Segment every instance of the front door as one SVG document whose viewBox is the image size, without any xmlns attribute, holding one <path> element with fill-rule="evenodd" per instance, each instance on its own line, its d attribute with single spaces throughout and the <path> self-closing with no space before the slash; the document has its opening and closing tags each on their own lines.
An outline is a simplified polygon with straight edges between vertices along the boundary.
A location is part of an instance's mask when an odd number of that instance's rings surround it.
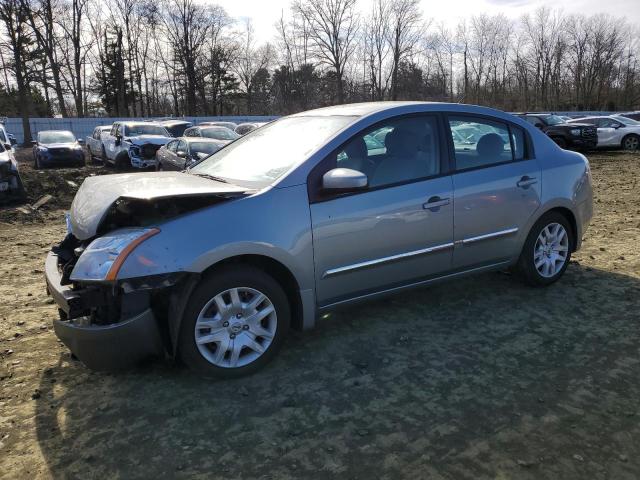
<svg viewBox="0 0 640 480">
<path fill-rule="evenodd" d="M 455 171 L 453 177 L 454 199 L 454 244 L 453 264 L 455 269 L 464 270 L 503 262 L 518 255 L 523 239 L 529 233 L 524 230 L 531 217 L 540 206 L 541 182 L 541 171 L 537 161 L 528 150 L 524 130 L 517 126 L 484 118 L 461 116 L 448 116 L 448 124 L 450 128 L 455 160 Z M 454 133 L 458 130 L 477 132 L 469 140 L 460 142 Z"/>
<path fill-rule="evenodd" d="M 351 298 L 407 284 L 446 272 L 451 266 L 453 239 L 453 226 L 452 179 L 443 168 L 443 150 L 440 143 L 442 128 L 436 116 L 422 115 L 391 119 L 355 136 L 333 154 L 333 158 L 324 165 L 325 172 L 334 167 L 352 168 L 366 173 L 369 179 L 369 188 L 356 193 L 312 200 L 311 206 L 317 297 L 318 303 L 323 306 Z"/>
</svg>

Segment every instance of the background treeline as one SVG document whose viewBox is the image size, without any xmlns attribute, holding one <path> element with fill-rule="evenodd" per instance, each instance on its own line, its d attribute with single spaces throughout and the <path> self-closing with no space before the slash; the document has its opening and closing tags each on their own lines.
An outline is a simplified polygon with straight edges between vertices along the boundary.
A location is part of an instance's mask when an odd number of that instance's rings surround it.
<svg viewBox="0 0 640 480">
<path fill-rule="evenodd" d="M 219 5 L 189 0 L 0 0 L 1 43 L 0 48 L 0 115 L 117 116 L 283 114 L 341 102 L 392 99 L 459 101 L 489 105 L 508 110 L 618 110 L 638 108 L 640 101 L 639 28 L 609 15 L 582 16 L 544 8 L 515 21 L 500 15 L 468 16 L 455 27 L 425 15 L 418 0 L 374 0 L 359 4 L 357 0 L 295 0 L 274 27 L 272 41 L 258 43 L 250 21 L 231 19 Z"/>
</svg>

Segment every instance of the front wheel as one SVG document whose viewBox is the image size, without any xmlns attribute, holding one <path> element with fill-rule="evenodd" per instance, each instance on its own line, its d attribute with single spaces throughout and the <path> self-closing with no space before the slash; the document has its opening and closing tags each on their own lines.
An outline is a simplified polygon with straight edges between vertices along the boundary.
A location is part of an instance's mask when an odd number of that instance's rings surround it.
<svg viewBox="0 0 640 480">
<path fill-rule="evenodd" d="M 640 136 L 631 134 L 624 137 L 622 141 L 622 146 L 624 150 L 633 151 L 637 151 L 640 147 Z"/>
<path fill-rule="evenodd" d="M 564 274 L 570 260 L 572 248 L 575 243 L 573 231 L 566 218 L 558 212 L 548 212 L 537 221 L 532 228 L 526 240 L 518 262 L 517 269 L 526 282 L 534 286 L 545 286 L 555 282 Z"/>
<path fill-rule="evenodd" d="M 261 270 L 244 264 L 231 267 L 226 267 L 205 278 L 190 297 L 180 331 L 178 347 L 180 356 L 185 364 L 193 369 L 225 378 L 233 378 L 252 373 L 267 364 L 279 350 L 288 331 L 290 322 L 290 311 L 287 297 L 281 286 L 271 277 Z"/>
</svg>

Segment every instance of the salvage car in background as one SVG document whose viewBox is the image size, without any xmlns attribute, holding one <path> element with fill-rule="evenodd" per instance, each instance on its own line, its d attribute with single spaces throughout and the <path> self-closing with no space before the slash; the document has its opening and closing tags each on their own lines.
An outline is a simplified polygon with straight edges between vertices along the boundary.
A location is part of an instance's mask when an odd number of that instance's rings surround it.
<svg viewBox="0 0 640 480">
<path fill-rule="evenodd" d="M 177 138 L 183 136 L 185 130 L 191 127 L 192 123 L 185 120 L 172 119 L 170 120 L 164 120 L 157 122 L 165 128 L 172 137 Z"/>
<path fill-rule="evenodd" d="M 228 143 L 240 137 L 240 135 L 225 127 L 215 126 L 197 126 L 185 130 L 184 135 L 186 137 L 197 137 L 208 138 L 221 141 Z"/>
<path fill-rule="evenodd" d="M 180 171 L 191 166 L 206 157 L 214 153 L 227 144 L 227 142 L 206 138 L 196 137 L 184 137 L 171 141 L 159 149 L 156 155 L 157 160 L 156 165 L 156 170 L 175 170 Z"/>
<path fill-rule="evenodd" d="M 32 142 L 33 146 L 34 167 L 37 169 L 45 167 L 55 167 L 84 166 L 85 162 L 85 155 L 81 140 L 76 139 L 75 135 L 71 131 L 57 130 L 38 131 L 36 140 Z"/>
<path fill-rule="evenodd" d="M 576 123 L 593 125 L 597 128 L 598 142 L 598 147 L 614 147 L 632 151 L 640 149 L 640 122 L 623 116 L 591 116 L 572 120 L 568 123 L 572 124 Z"/>
<path fill-rule="evenodd" d="M 541 130 L 546 134 L 563 149 L 569 149 L 581 151 L 586 151 L 594 149 L 598 146 L 598 136 L 595 128 L 591 124 L 574 122 L 570 123 L 557 115 L 541 113 L 521 113 L 516 115 Z"/>
<path fill-rule="evenodd" d="M 512 267 L 532 286 L 548 286 L 562 276 L 592 217 L 592 191 L 589 164 L 582 154 L 561 149 L 537 128 L 511 115 L 479 106 L 412 102 L 377 102 L 329 107 L 282 118 L 230 144 L 184 172 L 161 172 L 88 177 L 77 192 L 68 217 L 68 235 L 46 258 L 47 288 L 60 309 L 61 319 L 53 321 L 56 334 L 86 366 L 97 369 L 122 367 L 152 353 L 178 355 L 189 367 L 229 378 L 252 372 L 266 364 L 279 349 L 290 327 L 313 328 L 317 317 L 338 307 L 463 275 Z M 473 144 L 455 145 L 451 127 L 461 123 L 491 130 Z M 387 129 L 383 148 L 368 149 L 365 138 Z"/>
<path fill-rule="evenodd" d="M 198 126 L 204 127 L 205 126 L 213 126 L 224 127 L 229 129 L 233 131 L 237 126 L 237 124 L 233 122 L 223 121 L 203 121 L 205 122 L 201 122 Z"/>
<path fill-rule="evenodd" d="M 11 143 L 7 142 L 5 143 L 0 143 L 0 202 L 3 203 L 9 201 L 25 199 L 25 192 L 18 168 L 18 164 L 13 154 Z"/>
<path fill-rule="evenodd" d="M 245 135 L 250 132 L 254 130 L 258 127 L 255 123 L 250 123 L 246 122 L 248 123 L 242 123 L 238 125 L 237 126 L 234 131 L 238 134 L 241 135 Z"/>
<path fill-rule="evenodd" d="M 92 135 L 86 137 L 86 145 L 91 159 L 94 160 L 98 159 L 100 160 L 104 160 L 102 156 L 103 152 L 103 138 L 108 135 L 110 130 L 111 130 L 111 126 L 98 126 L 93 129 Z"/>
<path fill-rule="evenodd" d="M 111 163 L 117 168 L 126 168 L 131 166 L 135 168 L 142 168 L 155 167 L 155 156 L 158 149 L 172 139 L 165 127 L 155 122 L 120 121 L 113 124 L 109 133 L 103 140 L 103 157 L 105 162 Z"/>
<path fill-rule="evenodd" d="M 622 116 L 633 120 L 640 121 L 640 111 L 633 111 L 635 112 L 630 112 L 620 113 L 619 116 Z"/>
</svg>

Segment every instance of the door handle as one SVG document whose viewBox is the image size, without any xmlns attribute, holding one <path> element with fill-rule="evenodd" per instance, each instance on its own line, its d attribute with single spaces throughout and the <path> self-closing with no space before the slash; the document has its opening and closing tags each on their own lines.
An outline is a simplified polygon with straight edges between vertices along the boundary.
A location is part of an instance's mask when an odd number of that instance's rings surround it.
<svg viewBox="0 0 640 480">
<path fill-rule="evenodd" d="M 516 183 L 517 187 L 525 189 L 532 185 L 537 183 L 537 179 L 534 177 L 530 177 L 525 175 Z"/>
<path fill-rule="evenodd" d="M 432 196 L 427 202 L 423 204 L 423 209 L 427 209 L 434 212 L 438 211 L 440 207 L 448 205 L 450 202 L 450 198 L 442 198 L 438 196 Z"/>
</svg>

